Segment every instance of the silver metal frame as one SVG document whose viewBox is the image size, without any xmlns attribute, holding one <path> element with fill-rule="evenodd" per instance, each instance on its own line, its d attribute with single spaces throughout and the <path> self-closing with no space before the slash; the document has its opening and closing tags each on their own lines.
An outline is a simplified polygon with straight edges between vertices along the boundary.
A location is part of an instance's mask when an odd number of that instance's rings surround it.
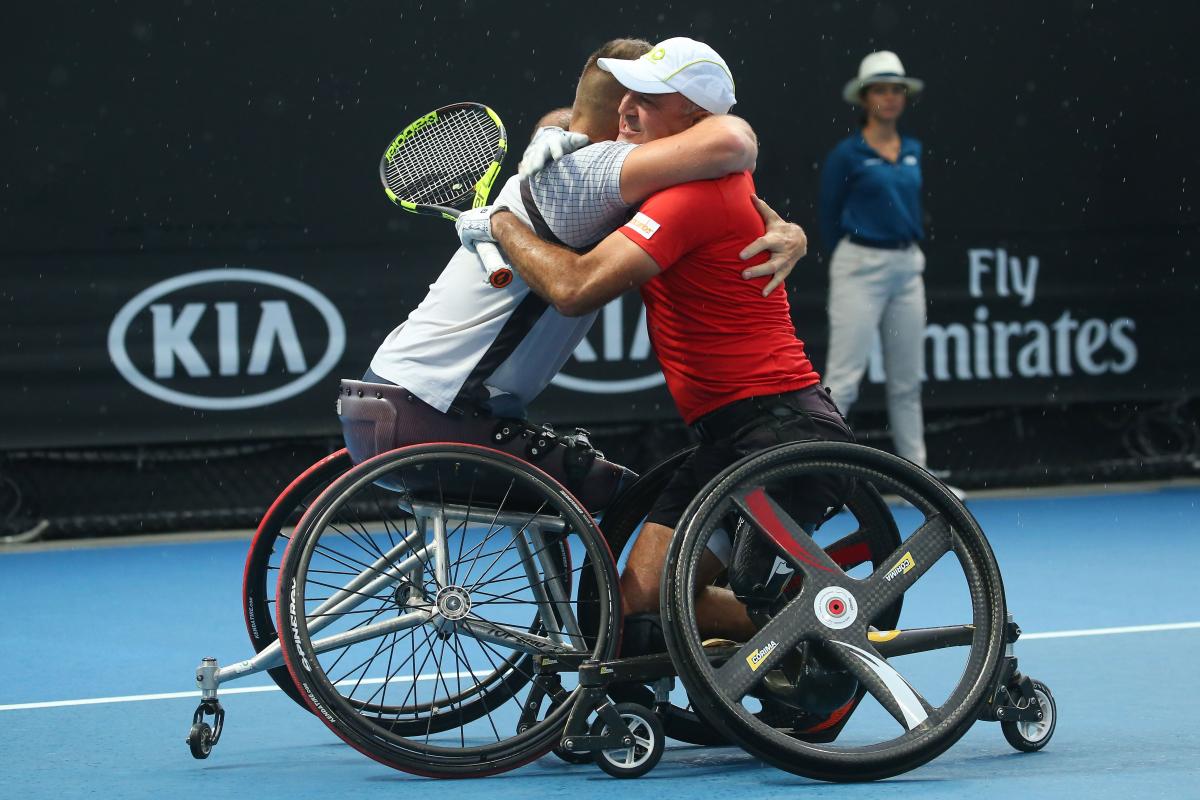
<svg viewBox="0 0 1200 800">
<path fill-rule="evenodd" d="M 319 632 L 340 615 L 354 610 L 370 596 L 408 580 L 427 606 L 384 621 L 312 641 L 314 652 L 318 654 L 385 634 L 429 623 L 439 627 L 451 624 L 475 639 L 527 653 L 553 655 L 583 651 L 586 645 L 558 564 L 547 553 L 545 532 L 562 532 L 566 522 L 557 516 L 504 512 L 479 507 L 445 506 L 414 502 L 401 505 L 417 519 L 415 529 L 306 616 L 309 635 Z M 533 590 L 545 637 L 520 628 L 468 616 L 457 620 L 448 620 L 420 584 L 409 577 L 431 561 L 438 592 L 450 586 L 446 539 L 448 522 L 455 524 L 483 523 L 491 527 L 512 527 L 515 547 Z M 214 658 L 204 658 L 196 671 L 196 684 L 205 699 L 215 698 L 219 685 L 283 665 L 284 660 L 278 639 L 253 657 L 222 668 Z M 470 593 L 478 584 L 462 588 Z M 539 567 L 544 580 L 538 580 Z"/>
</svg>

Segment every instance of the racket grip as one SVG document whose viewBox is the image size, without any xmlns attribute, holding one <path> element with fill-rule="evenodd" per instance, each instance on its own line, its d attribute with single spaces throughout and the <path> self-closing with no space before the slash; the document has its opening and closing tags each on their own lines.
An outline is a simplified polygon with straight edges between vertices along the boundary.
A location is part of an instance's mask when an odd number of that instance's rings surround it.
<svg viewBox="0 0 1200 800">
<path fill-rule="evenodd" d="M 476 251 L 480 257 L 486 273 L 487 282 L 494 288 L 503 288 L 511 283 L 513 276 L 511 267 L 507 265 L 495 244 L 490 242 L 478 242 L 476 246 Z"/>
</svg>

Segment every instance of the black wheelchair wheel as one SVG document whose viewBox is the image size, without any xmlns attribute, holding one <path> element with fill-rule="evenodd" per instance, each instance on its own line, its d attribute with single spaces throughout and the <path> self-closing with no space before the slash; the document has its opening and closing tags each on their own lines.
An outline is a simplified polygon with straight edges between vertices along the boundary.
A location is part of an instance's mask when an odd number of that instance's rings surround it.
<svg viewBox="0 0 1200 800">
<path fill-rule="evenodd" d="M 297 522 L 320 493 L 337 477 L 349 469 L 353 462 L 344 448 L 313 464 L 290 483 L 271 505 L 259 523 L 247 554 L 244 570 L 242 601 L 247 631 L 256 654 L 277 641 L 275 602 L 279 564 Z M 268 670 L 269 675 L 279 688 L 301 706 L 307 707 L 284 665 Z"/>
<path fill-rule="evenodd" d="M 901 542 L 889 508 L 871 484 L 861 484 L 846 498 L 844 507 L 823 525 L 822 546 L 842 569 L 851 570 L 864 564 L 874 570 Z M 664 488 L 681 465 L 696 449 L 691 447 L 674 454 L 648 471 L 619 495 L 601 520 L 600 527 L 615 557 L 620 559 Z M 718 746 L 728 744 L 728 740 L 707 722 L 690 703 L 685 706 L 672 704 L 656 708 L 667 736 L 678 741 L 703 746 Z M 610 695 L 617 701 L 634 702 L 649 707 L 654 705 L 654 695 L 646 686 L 621 684 L 613 686 Z M 822 719 L 813 726 L 821 729 L 810 733 L 810 737 L 835 738 L 862 696 L 862 692 L 834 719 Z M 881 626 L 893 628 L 900 616 L 900 599 L 879 620 Z M 592 587 L 584 585 L 580 590 L 586 594 Z M 581 622 L 587 620 L 586 614 L 580 613 Z"/>
<path fill-rule="evenodd" d="M 687 508 L 669 550 L 663 592 L 667 646 L 690 698 L 704 717 L 733 743 L 782 769 L 822 781 L 875 780 L 908 771 L 941 754 L 967 731 L 996 680 L 1004 647 L 1005 602 L 1000 574 L 986 537 L 962 503 L 935 478 L 907 461 L 864 446 L 843 443 L 811 442 L 782 445 L 740 461 L 716 477 Z M 710 662 L 702 646 L 693 603 L 699 559 L 715 530 L 733 530 L 742 522 L 741 531 L 798 576 L 778 598 L 759 607 L 760 632 L 721 663 Z M 844 570 L 790 513 L 787 495 L 818 484 L 824 486 L 870 485 L 883 494 L 895 494 L 912 506 L 895 512 L 901 543 L 871 571 Z M 815 653 L 827 664 L 853 676 L 867 694 L 835 742 L 809 742 L 801 731 L 776 728 L 755 716 L 761 697 L 771 695 L 766 676 L 777 672 L 797 653 Z M 886 621 L 903 597 L 907 623 L 935 632 L 923 638 L 916 628 L 896 633 Z M 939 642 L 914 648 L 901 643 Z"/>
<path fill-rule="evenodd" d="M 290 675 L 317 716 L 342 739 L 374 759 L 406 772 L 437 777 L 481 776 L 514 768 L 547 753 L 558 741 L 578 693 L 570 668 L 557 675 L 569 685 L 559 690 L 534 665 L 543 660 L 562 664 L 611 657 L 616 646 L 618 615 L 615 564 L 591 517 L 565 489 L 530 464 L 496 451 L 469 445 L 437 444 L 398 449 L 362 463 L 333 482 L 304 517 L 281 563 L 279 622 L 290 633 L 281 640 Z M 599 625 L 585 633 L 576 620 L 576 608 L 593 606 Z M 591 598 L 578 597 L 578 584 L 586 573 L 599 589 Z M 539 720 L 537 710 L 545 689 L 556 704 Z"/>
</svg>

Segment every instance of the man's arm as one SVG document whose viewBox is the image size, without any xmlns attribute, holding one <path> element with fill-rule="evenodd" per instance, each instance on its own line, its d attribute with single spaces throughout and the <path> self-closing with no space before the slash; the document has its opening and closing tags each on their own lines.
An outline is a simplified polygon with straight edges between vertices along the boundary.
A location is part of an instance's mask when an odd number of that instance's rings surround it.
<svg viewBox="0 0 1200 800">
<path fill-rule="evenodd" d="M 619 233 L 612 233 L 587 255 L 580 256 L 573 251 L 544 242 L 504 207 L 487 206 L 465 212 L 456 224 L 462 243 L 471 250 L 477 241 L 498 241 L 529 286 L 566 316 L 577 316 L 587 313 L 626 291 L 647 281 L 660 271 L 657 265 L 645 252 Z M 738 254 L 744 261 L 765 250 L 771 255 L 768 261 L 742 271 L 742 278 L 749 279 L 774 274 L 773 279 L 761 290 L 764 298 L 780 285 L 807 251 L 807 238 L 802 228 L 781 219 L 768 204 L 755 196 L 752 201 L 764 221 L 765 233 Z"/>
<path fill-rule="evenodd" d="M 491 232 L 521 276 L 534 292 L 551 303 L 563 316 L 582 316 L 600 307 L 630 289 L 641 285 L 659 273 L 660 267 L 647 253 L 619 232 L 610 234 L 588 253 L 580 255 L 568 249 L 543 241 L 517 217 L 508 211 L 499 211 L 491 216 Z"/>
<path fill-rule="evenodd" d="M 746 120 L 730 115 L 713 115 L 705 118 L 686 131 L 637 146 L 625 159 L 620 174 L 620 195 L 627 204 L 635 205 L 659 190 L 682 183 L 718 178 L 731 173 L 753 170 L 757 159 L 757 138 Z"/>
</svg>

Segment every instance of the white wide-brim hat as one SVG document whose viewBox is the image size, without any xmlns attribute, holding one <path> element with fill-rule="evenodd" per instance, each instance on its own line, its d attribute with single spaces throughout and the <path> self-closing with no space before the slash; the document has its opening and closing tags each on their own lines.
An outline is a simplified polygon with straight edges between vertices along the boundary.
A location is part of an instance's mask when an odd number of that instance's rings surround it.
<svg viewBox="0 0 1200 800">
<path fill-rule="evenodd" d="M 610 73 L 626 88 L 646 94 L 662 94 L 678 92 L 697 105 L 714 114 L 726 114 L 736 101 L 734 81 L 726 62 L 707 44 L 685 37 L 674 37 L 661 42 L 640 58 L 632 60 L 602 58 L 598 60 L 599 68 Z"/>
<path fill-rule="evenodd" d="M 862 60 L 857 77 L 847 82 L 843 90 L 843 99 L 852 104 L 861 104 L 860 92 L 868 85 L 882 83 L 901 84 L 907 87 L 910 94 L 917 94 L 923 90 L 925 84 L 922 80 L 906 76 L 904 68 L 898 56 L 892 51 L 878 51 L 869 54 Z"/>
</svg>

